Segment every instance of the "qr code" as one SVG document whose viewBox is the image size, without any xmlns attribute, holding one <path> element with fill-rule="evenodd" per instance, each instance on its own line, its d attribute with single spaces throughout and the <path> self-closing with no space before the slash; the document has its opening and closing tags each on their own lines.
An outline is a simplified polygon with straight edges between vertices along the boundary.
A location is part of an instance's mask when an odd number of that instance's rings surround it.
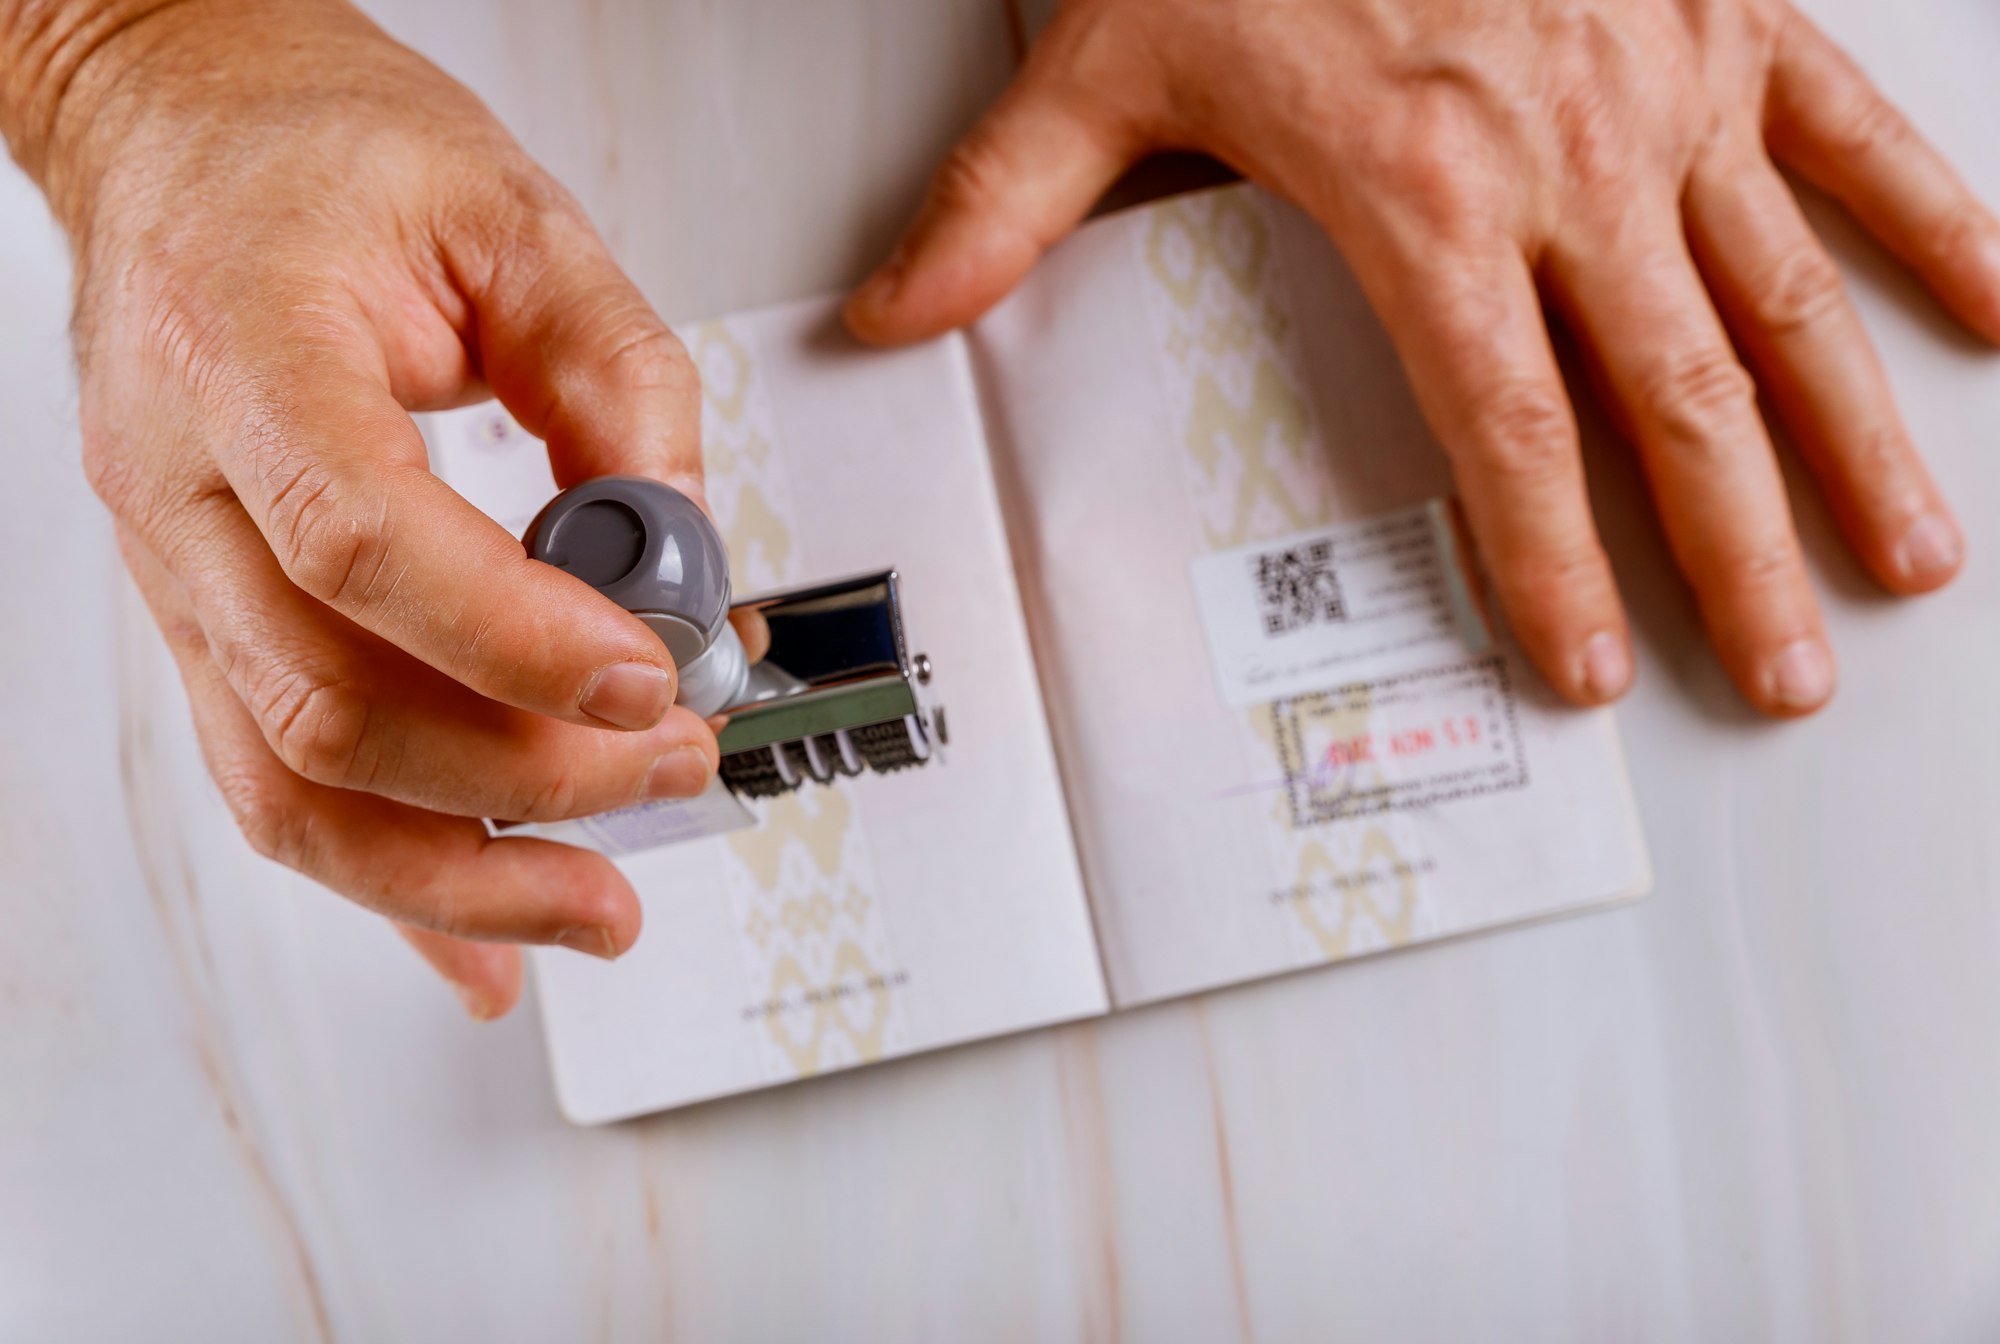
<svg viewBox="0 0 2000 1344">
<path fill-rule="evenodd" d="M 1343 621 L 1346 617 L 1343 597 L 1333 562 L 1333 542 L 1322 538 L 1296 547 L 1260 554 L 1251 561 L 1266 635 L 1280 635 L 1315 623 Z"/>
</svg>

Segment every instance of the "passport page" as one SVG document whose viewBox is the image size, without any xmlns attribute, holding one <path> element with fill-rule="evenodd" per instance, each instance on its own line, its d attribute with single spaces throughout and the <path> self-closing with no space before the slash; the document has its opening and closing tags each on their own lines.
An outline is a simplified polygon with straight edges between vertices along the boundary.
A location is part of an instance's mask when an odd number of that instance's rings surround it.
<svg viewBox="0 0 2000 1344">
<path fill-rule="evenodd" d="M 1300 213 L 1245 185 L 1187 195 L 1097 221 L 1053 249 L 1023 287 L 971 331 L 971 345 L 1113 1000 L 1120 1007 L 1636 895 L 1651 885 L 1648 863 L 1611 712 L 1564 706 L 1521 658 L 1491 610 L 1453 504 L 1449 468 L 1416 412 L 1392 349 L 1330 244 Z"/>
<path fill-rule="evenodd" d="M 555 947 L 531 954 L 559 1100 L 574 1121 L 603 1121 L 1104 1011 L 1106 998 L 962 342 L 955 336 L 898 352 L 863 352 L 840 334 L 833 302 L 813 301 L 680 328 L 702 377 L 707 495 L 729 548 L 736 598 L 890 567 L 899 570 L 912 651 L 929 654 L 951 737 L 940 761 L 749 802 L 752 826 L 620 857 L 645 907 L 638 945 L 611 965 Z M 469 499 L 518 534 L 556 490 L 542 446 L 491 405 L 432 418 L 433 466 Z"/>
</svg>

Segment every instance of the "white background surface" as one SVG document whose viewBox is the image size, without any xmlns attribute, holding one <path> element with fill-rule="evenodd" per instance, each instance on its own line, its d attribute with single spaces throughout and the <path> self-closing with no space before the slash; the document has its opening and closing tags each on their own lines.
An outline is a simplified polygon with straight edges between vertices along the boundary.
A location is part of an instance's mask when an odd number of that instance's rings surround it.
<svg viewBox="0 0 2000 1344">
<path fill-rule="evenodd" d="M 26 183 L 0 171 L 0 405 L 5 407 L 0 679 L 0 1339 L 877 1339 L 1977 1341 L 2000 1337 L 2000 721 L 2000 361 L 1976 349 L 1848 227 L 1828 222 L 1923 445 L 1969 525 L 1973 562 L 1947 596 L 1905 605 L 1876 598 L 1808 495 L 1800 506 L 1844 666 L 1837 704 L 1803 725 L 1753 723 L 1712 663 L 1619 453 L 1592 459 L 1616 563 L 1640 618 L 1642 673 L 1622 720 L 1659 879 L 1642 905 L 1300 977 L 592 1133 L 568 1129 L 553 1111 L 532 1012 L 479 1028 L 375 920 L 248 857 L 201 779 L 174 682 L 119 578 L 106 524 L 79 477 L 65 338 L 64 254 Z M 931 159 L 1001 84 L 1014 58 L 1008 13 L 992 0 L 428 0 L 380 4 L 390 28 L 472 83 L 585 202 L 663 311 L 691 317 L 853 280 L 911 206 Z M 1820 0 L 1813 7 L 1983 190 L 2000 201 L 2000 12 L 1987 0 Z"/>
</svg>

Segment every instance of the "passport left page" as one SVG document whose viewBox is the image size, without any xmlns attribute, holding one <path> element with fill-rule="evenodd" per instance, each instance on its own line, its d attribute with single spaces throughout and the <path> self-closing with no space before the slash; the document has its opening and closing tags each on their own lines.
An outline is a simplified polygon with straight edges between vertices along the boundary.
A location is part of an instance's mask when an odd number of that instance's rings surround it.
<svg viewBox="0 0 2000 1344">
<path fill-rule="evenodd" d="M 955 336 L 897 352 L 862 351 L 841 334 L 832 302 L 812 301 L 679 328 L 701 375 L 708 500 L 729 547 L 735 597 L 886 568 L 899 571 L 912 650 L 930 655 L 951 738 L 941 761 L 756 802 L 753 828 L 618 859 L 644 904 L 644 930 L 635 948 L 611 965 L 555 948 L 531 953 L 559 1102 L 572 1121 L 598 1123 L 1105 1011 L 1107 1001 L 962 341 Z M 492 404 L 428 418 L 434 471 L 517 535 L 555 490 L 543 447 Z"/>
</svg>

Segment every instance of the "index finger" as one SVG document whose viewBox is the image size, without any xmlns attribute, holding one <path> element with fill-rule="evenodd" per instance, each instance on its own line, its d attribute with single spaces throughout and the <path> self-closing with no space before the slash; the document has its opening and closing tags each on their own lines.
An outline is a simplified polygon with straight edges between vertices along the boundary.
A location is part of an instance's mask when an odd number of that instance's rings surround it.
<svg viewBox="0 0 2000 1344">
<path fill-rule="evenodd" d="M 488 698 L 568 721 L 642 730 L 658 722 L 673 702 L 676 675 L 665 647 L 637 619 L 573 577 L 529 559 L 519 542 L 429 471 L 423 438 L 381 380 L 359 363 L 324 357 L 290 362 L 257 382 L 284 390 L 255 404 L 218 455 L 222 471 L 289 577 L 301 590 Z"/>
</svg>

